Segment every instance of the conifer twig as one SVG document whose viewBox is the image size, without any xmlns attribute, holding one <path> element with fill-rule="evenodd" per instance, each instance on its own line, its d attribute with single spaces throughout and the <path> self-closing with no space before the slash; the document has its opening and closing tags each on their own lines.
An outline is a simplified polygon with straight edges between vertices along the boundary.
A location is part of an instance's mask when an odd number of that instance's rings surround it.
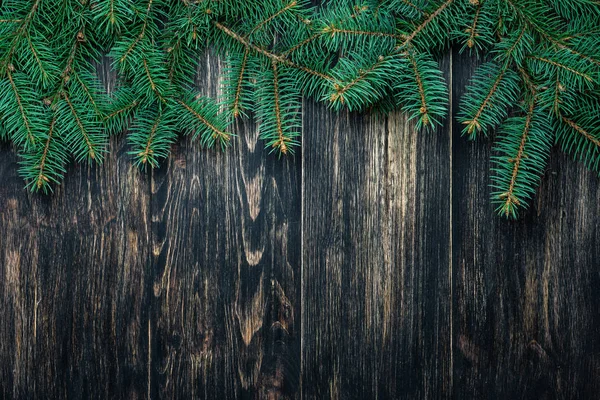
<svg viewBox="0 0 600 400">
<path fill-rule="evenodd" d="M 443 3 L 432 13 L 419 25 L 406 37 L 401 45 L 402 47 L 406 46 L 411 43 L 418 34 L 429 24 L 445 10 L 449 5 L 453 3 L 454 0 L 447 0 Z"/>
<path fill-rule="evenodd" d="M 48 137 L 45 143 L 43 152 L 40 160 L 38 177 L 36 181 L 36 185 L 38 189 L 41 189 L 45 183 L 49 182 L 49 178 L 44 174 L 49 148 L 50 148 L 50 144 L 53 139 L 54 129 L 56 122 L 56 117 L 53 117 L 50 126 L 49 130 Z"/>
<path fill-rule="evenodd" d="M 514 190 L 522 159 L 525 156 L 524 151 L 526 143 L 527 142 L 535 105 L 533 98 L 531 98 L 524 126 L 518 151 L 514 159 L 512 160 L 513 166 L 509 187 L 507 191 L 499 196 L 500 199 L 505 199 L 505 215 L 509 216 L 510 209 L 511 205 L 521 205 L 518 199 L 514 194 Z"/>
<path fill-rule="evenodd" d="M 272 60 L 272 65 L 274 80 L 273 78 L 274 88 L 275 113 L 277 128 L 278 135 L 279 137 L 277 141 L 273 143 L 273 147 L 278 148 L 282 154 L 286 154 L 287 150 L 286 139 L 283 132 L 280 106 L 279 89 L 279 83 L 277 67 L 277 62 L 274 60 Z"/>
<path fill-rule="evenodd" d="M 566 118 L 565 116 L 561 116 L 562 121 L 563 121 L 569 126 L 584 137 L 586 140 L 592 143 L 598 148 L 600 149 L 600 140 L 596 138 L 589 132 L 570 119 Z"/>
<path fill-rule="evenodd" d="M 72 114 L 76 121 L 76 123 L 85 141 L 86 145 L 88 149 L 88 154 L 91 159 L 95 159 L 96 155 L 95 146 L 91 141 L 86 128 L 84 127 L 80 117 L 74 107 L 69 97 L 65 91 L 63 91 L 62 96 L 67 104 Z"/>
<path fill-rule="evenodd" d="M 479 107 L 475 115 L 472 120 L 463 122 L 467 127 L 467 132 L 472 135 L 476 129 L 480 131 L 481 127 L 479 119 L 486 108 L 489 104 L 491 99 L 499 88 L 499 85 L 503 78 L 507 70 L 508 64 L 505 65 L 499 72 L 493 84 L 485 98 Z"/>
<path fill-rule="evenodd" d="M 246 47 L 243 58 L 238 79 L 233 107 L 233 115 L 236 119 L 239 115 L 240 110 L 239 109 L 240 99 L 242 88 L 243 78 L 249 53 L 249 49 L 250 48 Z"/>
<path fill-rule="evenodd" d="M 7 55 L 3 61 L 3 68 L 8 68 L 11 63 L 18 44 L 19 39 L 21 39 L 22 35 L 26 33 L 30 23 L 34 15 L 38 9 L 41 0 L 35 0 L 27 16 L 21 22 L 11 43 L 9 51 L 8 50 Z"/>
<path fill-rule="evenodd" d="M 138 157 L 140 157 L 140 162 L 145 165 L 148 161 L 150 156 L 153 152 L 151 146 L 157 131 L 159 125 L 161 120 L 162 115 L 163 114 L 159 113 L 151 128 L 150 132 L 147 139 L 145 148 L 142 152 L 138 153 Z"/>
<path fill-rule="evenodd" d="M 16 99 L 18 104 L 18 108 L 24 124 L 26 128 L 28 141 L 32 144 L 36 143 L 35 142 L 35 138 L 32 132 L 32 129 L 24 107 L 19 92 L 15 83 L 11 71 L 11 67 L 7 71 L 7 75 L 9 80 Z"/>
<path fill-rule="evenodd" d="M 529 56 L 528 58 L 537 60 L 548 64 L 564 70 L 572 73 L 576 75 L 580 76 L 589 82 L 591 82 L 594 80 L 589 75 L 568 66 L 564 64 L 549 59 L 544 57 L 536 56 Z"/>
<path fill-rule="evenodd" d="M 146 31 L 148 23 L 148 20 L 153 3 L 153 0 L 148 0 L 148 4 L 147 6 L 145 15 L 140 34 L 137 36 L 127 49 L 126 51 L 120 59 L 120 62 L 123 63 L 137 45 L 145 36 Z"/>
<path fill-rule="evenodd" d="M 182 100 L 178 100 L 179 105 L 180 104 L 197 119 L 203 124 L 209 128 L 213 133 L 213 138 L 219 138 L 225 141 L 230 141 L 230 134 L 219 129 L 210 122 Z"/>
<path fill-rule="evenodd" d="M 253 34 L 271 21 L 276 18 L 280 15 L 295 7 L 298 1 L 294 0 L 276 12 L 265 19 L 261 21 L 246 35 L 245 34 L 245 38 L 251 37 Z"/>
<path fill-rule="evenodd" d="M 467 29 L 467 31 L 469 34 L 469 38 L 467 41 L 467 45 L 470 49 L 474 46 L 475 42 L 476 32 L 478 21 L 482 6 L 481 2 L 478 2 L 475 14 L 473 20 L 472 26 Z"/>
<path fill-rule="evenodd" d="M 429 120 L 427 116 L 428 108 L 422 79 L 416 61 L 410 51 L 407 51 L 406 54 L 411 64 L 417 82 L 417 86 L 419 95 L 421 102 L 420 113 L 425 117 L 423 122 L 424 126 L 429 124 Z"/>
<path fill-rule="evenodd" d="M 284 56 L 270 52 L 250 42 L 227 27 L 217 21 L 213 21 L 214 25 L 229 36 L 236 40 L 246 47 L 251 49 L 271 59 L 286 65 L 303 71 L 315 76 L 317 76 L 325 80 L 332 80 L 332 77 L 323 73 L 311 69 L 307 67 L 295 63 Z"/>
</svg>

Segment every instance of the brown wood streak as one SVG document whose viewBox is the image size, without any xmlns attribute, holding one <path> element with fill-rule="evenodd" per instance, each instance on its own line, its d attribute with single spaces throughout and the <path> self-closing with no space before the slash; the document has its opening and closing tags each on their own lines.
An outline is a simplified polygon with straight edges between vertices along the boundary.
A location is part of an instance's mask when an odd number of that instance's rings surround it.
<svg viewBox="0 0 600 400">
<path fill-rule="evenodd" d="M 266 156 L 255 125 L 248 121 L 236 121 L 232 146 L 226 151 L 191 151 L 198 144 L 189 139 L 174 148 L 166 167 L 153 172 L 152 182 L 153 260 L 154 282 L 153 318 L 157 327 L 153 359 L 157 396 L 169 398 L 234 398 L 242 396 L 253 398 L 293 398 L 298 391 L 299 361 L 299 345 L 294 320 L 299 304 L 300 253 L 298 247 L 300 232 L 299 162 Z M 220 59 L 210 55 L 201 61 L 198 86 L 205 95 L 215 97 L 221 90 L 218 77 L 223 69 Z"/>
</svg>

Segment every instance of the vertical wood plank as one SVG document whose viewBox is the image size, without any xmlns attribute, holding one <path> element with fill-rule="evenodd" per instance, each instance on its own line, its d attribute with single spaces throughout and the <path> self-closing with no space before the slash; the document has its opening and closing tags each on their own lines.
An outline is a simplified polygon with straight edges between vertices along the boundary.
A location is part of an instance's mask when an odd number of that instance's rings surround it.
<svg viewBox="0 0 600 400">
<path fill-rule="evenodd" d="M 300 159 L 292 157 L 279 159 L 264 149 L 264 143 L 258 140 L 257 126 L 250 121 L 235 124 L 233 146 L 225 151 L 201 149 L 198 143 L 187 140 L 176 146 L 167 164 L 153 173 L 152 189 L 153 283 L 153 322 L 155 326 L 153 372 L 157 382 L 156 396 L 163 398 L 295 398 L 299 381 L 300 215 Z M 203 93 L 214 97 L 218 95 L 222 64 L 215 56 L 202 59 L 198 85 Z"/>
<path fill-rule="evenodd" d="M 113 137 L 104 166 L 70 165 L 65 181 L 52 195 L 29 194 L 17 172 L 18 166 L 15 151 L 2 147 L 0 203 L 0 306 L 2 321 L 0 326 L 0 398 L 94 398 L 115 397 L 146 398 L 147 310 L 146 282 L 149 234 L 149 181 L 132 166 L 122 141 Z M 109 89 L 114 83 L 106 62 L 100 69 Z"/>
<path fill-rule="evenodd" d="M 543 177 L 541 187 L 530 209 L 517 221 L 506 221 L 495 216 L 489 199 L 491 139 L 472 142 L 460 137 L 460 126 L 456 124 L 453 150 L 455 163 L 453 172 L 454 192 L 453 214 L 454 218 L 454 292 L 455 398 L 581 399 L 597 397 L 600 387 L 600 337 L 598 330 L 600 319 L 600 272 L 598 268 L 600 253 L 599 187 L 598 177 L 558 151 L 552 152 L 550 164 Z M 456 104 L 475 67 L 468 57 L 460 56 L 454 70 Z"/>
<path fill-rule="evenodd" d="M 416 131 L 403 114 L 397 113 L 386 119 L 343 113 L 336 115 L 311 102 L 306 102 L 304 112 L 303 151 L 303 180 L 302 385 L 303 398 L 328 398 L 337 399 L 360 398 L 437 398 L 450 396 L 451 385 L 450 312 L 450 136 L 447 128 L 436 133 Z M 450 59 L 444 59 L 444 70 L 449 71 Z"/>
</svg>

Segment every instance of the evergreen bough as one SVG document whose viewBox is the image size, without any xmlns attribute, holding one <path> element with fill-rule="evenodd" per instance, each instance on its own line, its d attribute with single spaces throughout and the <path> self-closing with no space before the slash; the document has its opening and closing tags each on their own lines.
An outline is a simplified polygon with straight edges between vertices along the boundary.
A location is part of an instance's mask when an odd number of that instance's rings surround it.
<svg viewBox="0 0 600 400">
<path fill-rule="evenodd" d="M 312 97 L 336 109 L 388 112 L 399 108 L 408 113 L 418 129 L 433 129 L 441 125 L 447 113 L 448 91 L 435 57 L 452 45 L 485 56 L 462 98 L 458 119 L 464 126 L 463 134 L 472 139 L 498 129 L 493 160 L 492 199 L 501 215 L 515 218 L 533 197 L 554 142 L 595 171 L 600 171 L 600 2 L 593 0 L 330 0 L 314 7 L 306 0 L 3 0 L 0 9 L 0 139 L 11 140 L 21 153 L 20 172 L 31 190 L 47 192 L 62 180 L 68 161 L 102 162 L 110 135 L 126 131 L 131 154 L 136 165 L 156 167 L 167 155 L 180 132 L 192 134 L 206 147 L 225 147 L 230 143 L 229 122 L 253 112 L 260 122 L 260 134 L 269 149 L 279 154 L 293 153 L 299 144 L 301 95 Z M 196 95 L 193 84 L 200 52 L 213 47 L 226 61 L 222 98 L 215 100 Z M 118 88 L 109 95 L 103 91 L 94 67 L 107 54 L 119 76 Z"/>
</svg>

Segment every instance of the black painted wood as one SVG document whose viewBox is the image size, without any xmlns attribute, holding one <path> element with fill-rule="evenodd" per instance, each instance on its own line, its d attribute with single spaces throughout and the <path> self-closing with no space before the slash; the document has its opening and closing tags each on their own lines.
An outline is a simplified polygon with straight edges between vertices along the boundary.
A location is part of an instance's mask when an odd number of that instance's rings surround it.
<svg viewBox="0 0 600 400">
<path fill-rule="evenodd" d="M 0 169 L 0 297 L 0 397 L 5 398 L 100 398 L 113 397 L 142 398 L 148 395 L 147 362 L 149 352 L 148 329 L 150 299 L 146 289 L 152 276 L 148 264 L 150 249 L 150 180 L 129 163 L 124 141 L 112 137 L 109 151 L 103 166 L 71 165 L 63 183 L 52 196 L 33 195 L 26 191 L 22 180 L 17 176 L 18 160 L 14 151 L 3 145 Z M 109 89 L 114 82 L 114 76 L 108 73 L 108 62 L 99 67 Z"/>
<path fill-rule="evenodd" d="M 197 143 L 186 140 L 176 147 L 166 166 L 153 172 L 151 208 L 152 219 L 153 289 L 152 326 L 154 355 L 151 362 L 156 396 L 162 398 L 245 398 L 259 397 L 292 398 L 298 391 L 300 356 L 300 214 L 301 208 L 299 155 L 281 160 L 267 154 L 258 138 L 257 126 L 250 121 L 236 123 L 234 145 L 224 153 L 218 150 L 201 151 Z M 201 62 L 198 86 L 207 95 L 217 97 L 222 66 L 217 58 L 209 57 Z"/>
<path fill-rule="evenodd" d="M 416 131 L 403 114 L 396 113 L 380 121 L 373 117 L 344 113 L 336 115 L 308 101 L 304 114 L 303 303 L 302 395 L 306 398 L 404 398 L 449 397 L 451 388 L 450 315 L 450 180 L 450 138 L 448 129 L 438 134 Z M 450 69 L 447 59 L 443 68 Z"/>
<path fill-rule="evenodd" d="M 28 194 L 17 174 L 17 155 L 5 144 L 0 150 L 0 398 L 112 398 L 293 399 L 334 398 L 581 399 L 597 397 L 600 387 L 600 298 L 598 177 L 555 151 L 533 208 L 517 223 L 495 218 L 488 198 L 490 141 L 467 142 L 452 119 L 437 133 L 417 132 L 400 112 L 383 119 L 329 111 L 308 99 L 303 105 L 303 148 L 295 156 L 279 159 L 264 150 L 253 121 L 237 122 L 232 147 L 226 151 L 203 150 L 187 137 L 173 147 L 173 155 L 161 168 L 143 173 L 130 164 L 125 141 L 116 136 L 104 166 L 72 165 L 64 182 L 51 197 Z M 452 112 L 475 65 L 468 57 L 454 54 L 441 62 L 452 90 Z M 219 91 L 220 61 L 209 55 L 201 61 L 198 85 L 212 97 Z M 106 63 L 98 69 L 111 91 L 114 77 Z"/>
<path fill-rule="evenodd" d="M 599 206 L 600 188 L 597 176 L 557 150 L 552 153 L 549 167 L 545 172 L 536 200 L 519 221 L 508 221 L 494 217 L 489 198 L 489 158 L 491 151 L 491 140 L 469 142 L 460 137 L 460 125 L 455 123 L 453 145 L 453 231 L 454 379 L 455 398 L 596 399 L 600 390 L 600 231 Z M 468 57 L 455 54 L 454 69 L 455 104 L 475 66 Z"/>
</svg>

